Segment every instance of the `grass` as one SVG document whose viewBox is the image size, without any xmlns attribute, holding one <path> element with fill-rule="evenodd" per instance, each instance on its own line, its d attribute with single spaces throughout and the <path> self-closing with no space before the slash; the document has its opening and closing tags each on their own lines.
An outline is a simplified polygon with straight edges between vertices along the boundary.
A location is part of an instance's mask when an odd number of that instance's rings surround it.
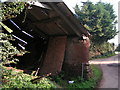
<svg viewBox="0 0 120 90">
<path fill-rule="evenodd" d="M 42 89 L 40 88 L 45 89 L 60 88 L 62 87 L 63 88 L 75 89 L 73 88 L 89 88 L 89 89 L 91 88 L 92 89 L 96 87 L 98 81 L 99 81 L 102 74 L 99 68 L 93 65 L 91 65 L 92 71 L 92 77 L 87 80 L 85 80 L 79 76 L 77 77 L 70 76 L 65 73 L 66 72 L 61 72 L 59 75 L 46 78 L 43 78 L 37 81 L 37 83 L 33 83 L 32 84 L 31 79 L 36 78 L 38 77 L 36 75 L 36 77 L 31 75 L 25 74 L 22 72 L 16 72 L 13 70 L 7 70 L 3 69 L 2 72 L 3 70 L 3 81 L 2 79 L 3 83 L 2 86 L 0 86 L 2 89 L 3 90 L 7 88 L 17 88 L 15 89 L 23 88 L 21 89 L 27 88 L 34 89 L 32 88 L 37 89 Z M 68 81 L 74 81 L 74 83 L 68 83 Z M 57 85 L 54 84 L 57 83 Z M 65 77 L 67 78 L 64 78 Z M 53 83 L 54 82 L 56 83 Z"/>
<path fill-rule="evenodd" d="M 65 72 L 60 74 L 57 76 L 52 77 L 50 78 L 54 81 L 63 88 L 67 88 L 71 89 L 78 88 L 87 88 L 92 89 L 96 87 L 97 85 L 97 81 L 98 83 L 101 78 L 102 73 L 100 69 L 96 66 L 95 65 L 91 65 L 93 75 L 92 73 L 92 77 L 87 80 L 82 79 L 80 76 L 76 77 L 67 76 L 67 79 L 64 78 L 64 77 L 66 73 Z M 70 81 L 74 81 L 74 83 L 68 83 L 69 79 Z"/>
<path fill-rule="evenodd" d="M 112 56 L 116 55 L 115 52 L 109 52 L 105 53 L 101 55 L 95 56 L 91 58 L 90 59 L 90 60 L 97 59 L 107 58 Z"/>
</svg>

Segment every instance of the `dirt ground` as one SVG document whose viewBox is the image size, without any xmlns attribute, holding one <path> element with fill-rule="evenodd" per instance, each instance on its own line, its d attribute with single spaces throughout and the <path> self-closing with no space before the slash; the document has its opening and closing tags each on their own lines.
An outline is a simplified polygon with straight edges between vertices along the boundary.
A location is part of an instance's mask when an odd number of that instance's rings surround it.
<svg viewBox="0 0 120 90">
<path fill-rule="evenodd" d="M 111 90 L 110 88 L 112 88 L 112 90 L 120 90 L 120 64 L 119 57 L 120 59 L 120 54 L 107 58 L 103 59 L 98 59 L 88 62 L 91 64 L 95 64 L 99 65 L 103 73 L 101 82 L 100 83 L 98 86 L 99 89 L 102 90 L 99 88 L 109 88 Z"/>
</svg>

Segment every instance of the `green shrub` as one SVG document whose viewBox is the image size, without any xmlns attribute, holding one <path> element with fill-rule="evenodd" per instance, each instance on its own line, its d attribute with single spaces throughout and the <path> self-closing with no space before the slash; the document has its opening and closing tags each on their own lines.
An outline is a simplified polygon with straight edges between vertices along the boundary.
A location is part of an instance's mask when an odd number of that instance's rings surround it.
<svg viewBox="0 0 120 90">
<path fill-rule="evenodd" d="M 1 8 L 0 19 L 1 20 L 3 21 L 11 18 L 15 18 L 16 16 L 22 12 L 23 12 L 24 8 L 28 5 L 24 2 L 19 2 L 16 0 L 13 2 L 6 2 L 0 3 Z"/>
<path fill-rule="evenodd" d="M 16 61 L 20 61 L 18 59 L 14 58 L 13 57 L 18 54 L 21 54 L 22 55 L 26 53 L 26 51 L 23 52 L 23 51 L 16 50 L 18 49 L 12 45 L 9 40 L 13 40 L 11 36 L 11 35 L 6 34 L 2 33 L 0 33 L 0 44 L 1 42 L 0 50 L 1 54 L 0 55 L 0 59 L 1 63 L 0 64 L 0 70 L 1 68 L 2 72 L 0 72 L 2 74 L 0 74 L 2 78 L 2 85 L 0 85 L 1 88 L 3 89 L 12 88 L 10 89 L 15 88 L 45 88 L 43 89 L 47 88 L 49 89 L 55 87 L 50 81 L 50 80 L 46 78 L 42 78 L 42 79 L 38 81 L 39 82 L 34 84 L 30 81 L 33 77 L 34 76 L 25 74 L 22 72 L 17 72 L 14 70 L 6 70 L 4 67 L 5 64 L 16 63 Z"/>
<path fill-rule="evenodd" d="M 24 88 L 31 89 L 35 89 L 40 88 L 47 89 L 45 88 L 49 89 L 55 87 L 50 81 L 49 79 L 45 78 L 43 78 L 36 83 L 34 84 L 29 80 L 33 79 L 33 76 L 25 74 L 22 72 L 17 72 L 14 70 L 6 70 L 4 67 L 5 64 L 16 63 L 17 60 L 18 62 L 18 59 L 14 58 L 14 56 L 20 54 L 18 55 L 22 55 L 27 52 L 25 52 L 17 50 L 17 48 L 13 46 L 10 42 L 10 40 L 13 40 L 11 36 L 12 35 L 10 35 L 3 33 L 2 34 L 2 30 L 0 30 L 0 67 L 1 71 L 0 73 L 0 77 L 2 77 L 2 86 L 0 83 L 0 88 L 4 89 L 2 90 L 10 89 L 8 90 L 12 89 L 11 90 L 15 89 L 19 89 L 19 88 L 23 90 Z M 24 2 L 3 2 L 5 3 L 0 3 L 1 8 L 0 19 L 1 20 L 3 21 L 11 18 L 14 18 L 19 14 L 25 10 L 25 14 L 27 9 L 26 7 L 30 6 Z M 12 30 L 1 22 L 0 23 L 0 29 L 2 25 L 9 33 L 13 32 L 13 30 Z M 26 15 L 23 19 L 24 22 L 26 17 Z"/>
<path fill-rule="evenodd" d="M 89 88 L 90 89 L 91 88 L 92 89 L 96 87 L 97 83 L 100 79 L 102 74 L 100 69 L 97 67 L 93 65 L 91 66 L 92 70 L 92 74 L 93 73 L 92 77 L 87 80 L 85 80 L 79 76 L 78 77 L 66 76 L 66 73 L 67 72 L 63 72 L 61 74 L 57 75 L 58 76 L 50 77 L 50 79 L 54 81 L 59 85 L 64 88 L 74 89 L 75 88 Z M 73 83 L 68 83 L 69 80 L 71 81 L 71 80 L 75 82 Z M 67 77 L 67 79 L 65 78 L 66 77 Z M 61 75 L 62 74 L 62 78 Z"/>
<path fill-rule="evenodd" d="M 51 88 L 55 88 L 55 86 L 49 79 L 45 78 L 40 79 L 37 83 L 33 83 L 32 84 L 31 79 L 39 77 L 37 75 L 36 77 L 31 75 L 25 74 L 22 72 L 15 72 L 17 71 L 10 69 L 12 70 L 7 70 L 3 67 L 2 66 L 2 71 L 3 73 L 2 78 L 3 76 L 2 82 L 3 80 L 2 85 L 3 86 L 0 86 L 1 87 L 3 88 L 1 89 L 10 88 L 19 88 L 17 89 L 22 88 L 45 88 L 43 89 L 47 88 L 50 89 Z"/>
<path fill-rule="evenodd" d="M 39 80 L 39 82 L 34 84 L 30 81 L 33 77 L 33 76 L 25 74 L 22 72 L 17 72 L 14 70 L 6 70 L 4 67 L 5 64 L 16 63 L 16 61 L 20 61 L 18 59 L 14 58 L 13 57 L 18 54 L 21 55 L 25 54 L 26 52 L 27 51 L 23 51 L 25 52 L 17 50 L 17 48 L 13 46 L 10 42 L 10 40 L 13 40 L 11 36 L 11 35 L 6 34 L 2 33 L 0 33 L 0 44 L 1 42 L 0 51 L 0 63 L 1 61 L 0 66 L 0 70 L 1 68 L 2 72 L 0 72 L 2 74 L 0 74 L 2 78 L 2 85 L 0 85 L 0 88 L 5 89 L 12 88 L 10 89 L 17 88 L 45 88 L 43 89 L 47 88 L 49 89 L 55 87 L 50 81 L 50 80 L 46 78 L 41 78 L 43 79 Z"/>
<path fill-rule="evenodd" d="M 120 51 L 120 44 L 119 44 L 115 51 Z"/>
<path fill-rule="evenodd" d="M 0 60 L 3 62 L 0 63 L 1 65 L 5 64 L 14 63 L 17 61 L 20 61 L 18 59 L 14 58 L 13 57 L 18 54 L 21 54 L 22 55 L 26 53 L 26 51 L 21 51 L 17 50 L 17 48 L 13 46 L 10 42 L 10 40 L 13 40 L 11 35 L 6 34 L 2 33 L 0 33 L 0 44 L 1 42 L 0 51 Z"/>
<path fill-rule="evenodd" d="M 108 53 L 104 53 L 101 55 L 95 56 L 90 58 L 90 60 L 97 59 L 106 58 L 116 55 L 115 52 L 106 52 Z"/>
<path fill-rule="evenodd" d="M 98 56 L 102 56 L 101 55 L 103 56 L 108 53 L 110 56 L 111 52 L 114 52 L 114 44 L 111 44 L 107 42 L 106 42 L 102 44 L 94 44 L 92 43 L 90 47 L 90 51 L 89 49 L 90 53 L 90 58 Z"/>
</svg>

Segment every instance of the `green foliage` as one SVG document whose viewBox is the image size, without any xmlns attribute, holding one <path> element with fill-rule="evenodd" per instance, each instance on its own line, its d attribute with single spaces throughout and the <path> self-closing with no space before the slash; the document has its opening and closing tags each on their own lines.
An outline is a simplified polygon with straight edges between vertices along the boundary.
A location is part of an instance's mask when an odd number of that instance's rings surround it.
<svg viewBox="0 0 120 90">
<path fill-rule="evenodd" d="M 0 60 L 2 60 L 2 62 L 0 64 L 15 63 L 15 61 L 19 61 L 16 59 L 12 57 L 18 54 L 24 54 L 25 52 L 18 51 L 16 47 L 12 46 L 12 45 L 9 41 L 9 40 L 13 40 L 12 37 L 12 36 L 2 33 L 0 33 L 0 45 L 1 43 L 0 49 L 0 53 L 1 51 L 0 56 Z M 21 11 L 22 12 L 25 7 L 26 3 L 25 5 L 25 2 L 3 2 L 5 3 L 0 3 L 1 8 L 0 11 L 1 12 L 0 15 L 0 20 L 6 20 L 17 16 L 18 13 L 19 15 Z M 10 33 L 13 31 L 5 25 L 1 22 L 0 21 L 0 25 L 1 25 Z"/>
<path fill-rule="evenodd" d="M 30 80 L 34 78 L 37 78 L 37 76 L 35 77 L 31 75 L 24 74 L 23 72 L 15 72 L 17 71 L 12 69 L 10 70 L 6 70 L 6 68 L 4 68 L 4 64 L 14 63 L 19 60 L 16 59 L 12 57 L 15 57 L 13 56 L 20 54 L 18 55 L 22 55 L 26 53 L 26 51 L 20 51 L 10 43 L 10 40 L 13 40 L 11 35 L 6 34 L 2 33 L 0 33 L 0 45 L 1 43 L 0 50 L 0 69 L 2 69 L 2 72 L 0 72 L 1 78 L 2 76 L 2 85 L 0 85 L 0 88 L 2 88 L 2 90 L 11 89 L 11 90 L 14 89 L 25 89 L 23 88 L 30 89 L 48 89 L 55 88 L 55 85 L 52 84 L 49 79 L 45 78 L 43 78 L 36 83 L 34 85 Z M 0 19 L 3 21 L 4 20 L 6 20 L 17 16 L 18 13 L 19 15 L 21 11 L 22 12 L 26 5 L 25 2 L 7 2 L 3 3 L 0 3 L 1 7 Z M 1 22 L 0 23 L 6 30 L 11 32 L 13 30 L 11 30 Z"/>
<path fill-rule="evenodd" d="M 17 15 L 18 14 L 19 14 L 23 11 L 27 4 L 24 2 L 3 2 L 5 3 L 0 3 L 1 8 L 0 11 L 0 20 L 3 20 L 1 21 L 5 20 L 16 17 Z"/>
<path fill-rule="evenodd" d="M 0 88 L 4 89 L 9 88 L 37 88 L 44 88 L 44 89 L 46 88 L 51 89 L 49 88 L 56 87 L 46 78 L 42 78 L 38 83 L 34 84 L 29 81 L 33 78 L 33 76 L 25 74 L 22 73 L 24 72 L 17 72 L 14 70 L 7 70 L 4 68 L 4 64 L 15 63 L 17 63 L 15 62 L 19 60 L 15 58 L 13 58 L 14 56 L 20 54 L 18 55 L 22 55 L 26 53 L 26 51 L 20 51 L 10 43 L 10 40 L 13 40 L 12 36 L 7 34 L 1 33 L 0 34 L 0 69 L 2 69 L 2 73 L 1 71 L 0 74 L 2 78 L 2 85 L 0 85 Z M 0 18 L 2 21 L 5 20 L 18 16 L 16 15 L 21 13 L 27 4 L 24 3 L 26 2 L 3 2 L 5 3 L 0 3 L 1 7 L 0 12 L 1 12 L 0 14 Z M 13 30 L 11 30 L 1 22 L 0 23 L 7 31 L 13 32 L 11 31 Z"/>
<path fill-rule="evenodd" d="M 90 58 L 90 60 L 103 58 L 106 58 L 116 55 L 115 52 L 108 52 L 101 55 L 98 55 Z"/>
<path fill-rule="evenodd" d="M 13 46 L 12 45 L 9 41 L 9 40 L 13 40 L 11 35 L 6 34 L 2 33 L 0 33 L 0 45 L 1 43 L 0 50 L 0 60 L 2 60 L 2 62 L 0 64 L 5 64 L 12 63 L 16 63 L 14 62 L 19 60 L 12 57 L 16 55 L 18 54 L 21 54 L 22 55 L 26 53 L 26 51 L 21 51 L 17 50 L 17 48 Z"/>
<path fill-rule="evenodd" d="M 114 19 L 116 19 L 116 15 L 114 14 L 113 5 L 107 3 L 99 2 L 95 4 L 91 3 L 93 2 L 88 1 L 87 2 L 83 2 L 83 6 L 81 7 L 78 6 L 80 5 L 76 5 L 74 9 L 80 22 L 87 28 L 92 35 L 93 37 L 92 39 L 93 43 L 101 44 L 102 43 L 107 41 L 111 39 L 115 36 L 117 32 L 116 33 L 116 28 L 115 24 L 118 22 Z"/>
<path fill-rule="evenodd" d="M 101 57 L 107 57 L 111 55 L 114 55 L 114 44 L 112 44 L 108 42 L 104 42 L 104 43 L 97 45 L 99 44 L 95 44 L 91 43 L 90 50 L 89 51 L 89 55 L 90 59 L 95 57 L 95 58 L 100 56 Z"/>
<path fill-rule="evenodd" d="M 0 21 L 0 25 L 4 27 L 9 33 L 12 33 L 14 31 L 12 30 L 11 29 L 1 22 Z"/>
<path fill-rule="evenodd" d="M 10 40 L 13 40 L 12 36 L 7 34 L 1 33 L 0 34 L 0 69 L 2 69 L 2 72 L 0 72 L 1 73 L 3 74 L 0 74 L 2 78 L 2 81 L 8 82 L 2 85 L 4 86 L 0 86 L 1 87 L 7 88 L 11 88 L 12 86 L 17 85 L 17 82 L 21 83 L 19 81 L 20 77 L 21 78 L 20 74 L 18 74 L 12 71 L 13 70 L 8 70 L 4 69 L 4 66 L 5 64 L 16 63 L 16 61 L 20 61 L 18 59 L 14 58 L 13 57 L 18 54 L 21 54 L 22 55 L 26 53 L 26 51 L 21 51 L 17 50 L 17 48 L 13 46 L 12 45 L 10 42 Z M 16 79 L 16 83 L 15 81 Z"/>
<path fill-rule="evenodd" d="M 112 51 L 114 51 L 114 44 L 112 44 L 108 42 L 105 42 L 99 45 L 97 43 L 97 45 L 92 43 L 90 47 L 90 51 L 97 51 L 101 53 L 101 54 L 104 53 Z"/>
<path fill-rule="evenodd" d="M 119 44 L 115 51 L 120 51 L 120 44 Z"/>
<path fill-rule="evenodd" d="M 21 51 L 17 50 L 17 48 L 13 46 L 12 45 L 9 41 L 9 40 L 13 40 L 11 35 L 6 34 L 2 33 L 0 33 L 0 45 L 1 43 L 0 49 L 0 53 L 1 51 L 0 56 L 0 61 L 2 61 L 2 63 L 0 63 L 0 64 L 15 63 L 15 61 L 19 61 L 16 59 L 12 57 L 18 54 L 21 54 L 22 55 L 26 53 L 26 51 Z M 26 9 L 25 6 L 26 8 L 28 4 L 25 2 L 17 2 L 18 1 L 16 0 L 16 2 L 9 2 L 0 3 L 1 8 L 0 11 L 1 12 L 0 15 L 0 20 L 4 21 L 5 20 L 15 17 L 19 14 L 25 9 Z M 1 22 L 0 21 L 0 25 L 4 27 L 9 33 L 13 32 L 13 30 L 12 30 Z"/>
<path fill-rule="evenodd" d="M 45 88 L 50 89 L 51 88 L 55 88 L 55 87 L 51 81 L 50 83 L 50 80 L 46 78 L 41 78 L 43 79 L 39 80 L 40 81 L 34 84 L 30 81 L 31 79 L 36 78 L 38 77 L 34 77 L 30 75 L 26 74 L 25 74 L 22 72 L 15 72 L 17 71 L 13 69 L 9 70 L 6 70 L 3 66 L 2 68 L 3 76 L 1 77 L 3 77 L 2 81 L 2 85 L 0 87 L 2 87 L 2 89 L 9 88 L 16 88 L 20 89 L 21 88 L 29 88 L 33 89 L 33 88 L 37 89 L 38 88 L 42 88 L 47 89 Z"/>
<path fill-rule="evenodd" d="M 63 72 L 57 76 L 51 77 L 52 79 L 53 80 L 62 87 L 65 88 L 73 89 L 76 88 L 89 88 L 90 89 L 91 88 L 92 89 L 96 87 L 97 83 L 100 79 L 102 74 L 101 70 L 97 67 L 93 65 L 91 66 L 92 70 L 92 74 L 93 73 L 92 77 L 87 80 L 82 79 L 79 75 L 78 77 L 67 76 L 67 79 L 63 77 L 65 76 L 66 78 L 66 72 Z M 74 83 L 68 83 L 68 81 L 74 81 Z"/>
</svg>

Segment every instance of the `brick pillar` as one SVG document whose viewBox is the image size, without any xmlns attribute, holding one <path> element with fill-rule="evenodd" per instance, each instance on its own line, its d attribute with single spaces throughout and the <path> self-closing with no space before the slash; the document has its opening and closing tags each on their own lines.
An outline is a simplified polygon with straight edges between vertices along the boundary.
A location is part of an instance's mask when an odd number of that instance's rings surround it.
<svg viewBox="0 0 120 90">
<path fill-rule="evenodd" d="M 47 52 L 42 66 L 40 69 L 39 74 L 42 75 L 52 73 L 54 75 L 61 71 L 62 66 L 64 58 L 64 55 L 66 43 L 66 38 L 68 37 L 64 36 L 58 36 L 56 37 L 50 37 L 49 41 L 48 46 Z"/>
<path fill-rule="evenodd" d="M 79 38 L 77 37 L 68 37 L 67 42 L 66 50 L 65 55 L 65 59 L 64 63 L 63 68 L 65 71 L 70 72 L 70 74 L 81 75 L 82 69 L 82 63 L 86 64 L 88 62 L 89 56 L 89 48 L 90 44 L 89 41 L 85 40 L 79 40 Z"/>
</svg>

